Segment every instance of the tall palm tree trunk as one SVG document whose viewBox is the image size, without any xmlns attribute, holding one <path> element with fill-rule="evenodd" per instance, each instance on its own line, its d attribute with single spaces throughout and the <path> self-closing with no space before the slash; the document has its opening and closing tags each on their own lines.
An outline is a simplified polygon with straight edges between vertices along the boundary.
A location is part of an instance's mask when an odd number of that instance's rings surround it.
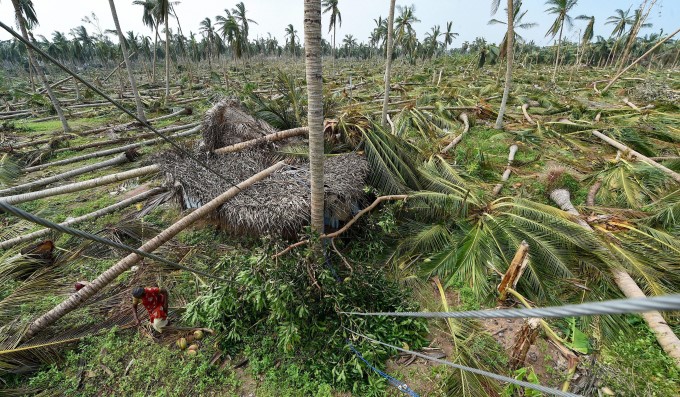
<svg viewBox="0 0 680 397">
<path fill-rule="evenodd" d="M 495 129 L 503 129 L 503 119 L 511 86 L 514 55 L 514 28 L 513 24 L 514 16 L 514 7 L 513 0 L 508 0 L 507 3 L 507 18 L 508 16 L 506 48 L 507 66 L 505 80 L 505 85 L 501 104 L 495 126 Z"/>
<path fill-rule="evenodd" d="M 304 19 L 305 63 L 307 85 L 308 105 L 309 151 L 311 182 L 311 224 L 313 231 L 323 235 L 324 227 L 324 155 L 323 118 L 322 68 L 321 49 L 321 0 L 304 0 Z"/>
<path fill-rule="evenodd" d="M 156 83 L 155 82 L 155 74 L 156 70 L 157 54 L 158 31 L 158 23 L 157 21 L 154 27 L 154 34 L 155 32 L 154 39 L 153 53 L 152 68 L 152 82 Z"/>
<path fill-rule="evenodd" d="M 649 311 L 641 315 L 655 335 L 658 342 L 665 352 L 675 360 L 677 366 L 680 367 L 680 341 L 673 331 L 668 325 L 661 314 L 657 311 Z M 646 296 L 631 276 L 624 270 L 617 268 L 612 268 L 611 271 L 615 283 L 627 298 L 644 298 Z M 592 231 L 592 229 L 586 221 L 580 218 L 580 214 L 573 205 L 570 200 L 570 192 L 564 189 L 557 189 L 550 193 L 550 198 L 564 211 L 577 217 L 577 222 L 585 229 Z"/>
<path fill-rule="evenodd" d="M 139 255 L 132 253 L 124 258 L 99 276 L 89 284 L 52 309 L 35 320 L 30 324 L 23 339 L 28 340 L 42 330 L 79 306 L 102 289 L 120 275 L 142 259 Z M 186 216 L 182 218 L 140 247 L 139 251 L 152 252 L 196 221 L 203 218 L 213 212 L 225 202 L 235 196 L 244 189 L 267 177 L 284 166 L 284 162 L 280 162 L 250 177 Z"/>
<path fill-rule="evenodd" d="M 383 127 L 386 128 L 388 124 L 387 121 L 387 113 L 389 101 L 391 76 L 392 60 L 394 41 L 394 13 L 396 0 L 391 0 L 389 14 L 387 23 L 388 27 L 387 38 L 386 65 L 384 80 L 385 80 L 385 88 L 381 122 Z"/>
<path fill-rule="evenodd" d="M 119 38 L 120 44 L 131 87 L 136 103 L 137 115 L 142 121 L 146 121 L 143 107 L 137 88 L 132 68 L 132 64 L 128 57 L 128 51 L 124 36 L 121 28 L 119 22 L 114 2 L 114 0 L 109 0 L 112 15 Z"/>
<path fill-rule="evenodd" d="M 165 23 L 165 70 L 165 91 L 166 103 L 168 97 L 170 93 L 169 88 L 169 78 L 170 64 L 169 41 L 169 4 L 166 8 Z"/>
<path fill-rule="evenodd" d="M 63 113 L 63 111 L 47 79 L 43 69 L 34 57 L 32 50 L 26 46 L 27 53 L 29 60 L 29 71 L 32 66 L 38 76 L 43 84 L 53 106 L 61 122 L 62 126 L 64 132 L 70 132 L 71 130 Z M 23 37 L 27 42 L 32 41 L 35 45 L 35 41 L 30 39 L 26 26 L 26 22 L 22 13 L 20 3 L 19 5 L 19 0 L 11 0 L 15 10 L 15 16 Z"/>
<path fill-rule="evenodd" d="M 564 22 L 564 18 L 563 18 L 561 23 L 559 35 L 558 40 L 556 57 L 554 71 L 552 79 L 553 82 L 555 82 L 557 70 L 559 65 L 561 50 L 561 43 L 563 31 Z"/>
<path fill-rule="evenodd" d="M 333 39 L 332 58 L 332 66 L 334 72 L 335 70 L 336 44 L 336 27 L 334 23 L 333 30 Z"/>
</svg>

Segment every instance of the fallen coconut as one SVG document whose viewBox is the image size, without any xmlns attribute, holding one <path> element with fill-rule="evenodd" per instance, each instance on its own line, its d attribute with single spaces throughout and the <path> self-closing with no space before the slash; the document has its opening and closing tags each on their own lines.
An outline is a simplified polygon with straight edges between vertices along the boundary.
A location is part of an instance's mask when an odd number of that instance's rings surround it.
<svg viewBox="0 0 680 397">
<path fill-rule="evenodd" d="M 195 330 L 193 334 L 195 339 L 197 340 L 201 340 L 202 339 L 204 335 L 203 336 L 203 331 L 199 330 Z"/>
<path fill-rule="evenodd" d="M 186 338 L 179 338 L 176 343 L 180 350 L 183 350 L 187 348 L 187 342 Z"/>
<path fill-rule="evenodd" d="M 188 350 L 194 350 L 194 351 L 198 349 L 200 347 L 196 344 L 193 344 L 188 347 Z"/>
</svg>

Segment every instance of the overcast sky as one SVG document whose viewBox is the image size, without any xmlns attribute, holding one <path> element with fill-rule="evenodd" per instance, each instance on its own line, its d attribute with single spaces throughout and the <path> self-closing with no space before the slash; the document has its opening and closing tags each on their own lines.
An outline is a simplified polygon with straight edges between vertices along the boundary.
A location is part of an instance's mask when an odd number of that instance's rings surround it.
<svg viewBox="0 0 680 397">
<path fill-rule="evenodd" d="M 464 41 L 473 41 L 476 36 L 483 36 L 490 42 L 497 42 L 503 37 L 504 25 L 489 26 L 491 0 L 413 0 L 396 2 L 402 5 L 415 4 L 415 15 L 422 21 L 414 25 L 420 40 L 433 25 L 441 25 L 444 30 L 447 21 L 453 21 L 454 31 L 460 34 L 452 46 L 457 47 Z M 82 24 L 91 32 L 96 29 L 82 22 L 82 18 L 94 12 L 99 18 L 102 30 L 113 28 L 108 0 L 33 0 L 40 23 L 34 33 L 50 37 L 55 30 L 67 33 L 72 28 Z M 284 29 L 291 22 L 297 30 L 299 36 L 303 38 L 303 0 L 244 0 L 249 18 L 253 19 L 259 24 L 250 26 L 250 39 L 271 34 L 279 39 L 280 44 L 284 43 Z M 353 34 L 359 42 L 367 42 L 370 31 L 375 27 L 374 18 L 388 16 L 389 0 L 339 0 L 339 7 L 342 17 L 342 25 L 337 32 L 339 46 L 345 34 Z M 214 21 L 216 15 L 223 14 L 225 8 L 232 8 L 238 1 L 192 0 L 182 0 L 176 7 L 185 36 L 191 31 L 197 34 L 200 21 L 207 17 Z M 608 16 L 613 15 L 615 9 L 639 6 L 641 0 L 581 0 L 570 14 L 575 17 L 582 14 L 595 15 L 596 19 L 595 35 L 609 36 L 613 26 L 603 24 Z M 555 17 L 545 13 L 545 0 L 524 0 L 523 9 L 528 10 L 524 22 L 536 22 L 540 26 L 520 33 L 526 40 L 535 40 L 538 45 L 550 44 L 545 34 Z M 649 19 L 654 28 L 642 30 L 642 35 L 662 31 L 669 33 L 680 27 L 680 0 L 659 0 Z M 142 7 L 133 5 L 131 0 L 115 0 L 122 29 L 126 31 L 132 30 L 150 36 L 151 32 L 141 23 Z M 0 20 L 14 26 L 13 11 L 10 0 L 0 0 Z M 574 29 L 565 32 L 565 37 L 575 40 L 586 21 L 575 21 Z M 329 13 L 323 19 L 325 37 L 330 41 L 332 36 L 327 34 Z M 6 32 L 0 31 L 0 41 L 10 37 Z M 171 28 L 176 29 L 176 22 L 172 19 Z M 503 19 L 502 10 L 495 17 Z"/>
</svg>

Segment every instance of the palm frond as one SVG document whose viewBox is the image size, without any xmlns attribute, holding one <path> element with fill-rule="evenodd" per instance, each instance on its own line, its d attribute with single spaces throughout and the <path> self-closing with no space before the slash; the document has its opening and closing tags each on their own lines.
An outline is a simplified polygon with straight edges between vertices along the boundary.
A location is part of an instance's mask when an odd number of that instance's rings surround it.
<svg viewBox="0 0 680 397">
<path fill-rule="evenodd" d="M 396 194 L 405 192 L 409 190 L 419 190 L 421 186 L 418 169 L 418 160 L 420 156 L 417 149 L 398 137 L 387 133 L 380 127 L 376 126 L 372 131 L 367 130 L 363 131 L 365 153 L 370 166 L 369 183 L 378 190 L 387 194 Z"/>
</svg>

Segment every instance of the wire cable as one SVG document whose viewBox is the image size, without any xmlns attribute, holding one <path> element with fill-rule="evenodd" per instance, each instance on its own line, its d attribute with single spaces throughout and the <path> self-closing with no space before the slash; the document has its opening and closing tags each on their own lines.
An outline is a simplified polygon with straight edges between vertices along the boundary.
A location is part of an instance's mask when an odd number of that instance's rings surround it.
<svg viewBox="0 0 680 397">
<path fill-rule="evenodd" d="M 341 312 L 341 314 L 361 316 L 386 316 L 432 318 L 475 318 L 479 319 L 500 318 L 553 318 L 583 316 L 639 313 L 653 311 L 669 311 L 680 310 L 680 294 L 642 298 L 631 298 L 579 304 L 575 304 L 541 308 L 521 309 L 505 309 L 450 312 Z"/>
<path fill-rule="evenodd" d="M 416 392 L 409 388 L 407 384 L 378 369 L 365 359 L 361 353 L 355 348 L 349 340 L 346 340 L 347 344 L 351 351 L 370 368 L 379 375 L 386 379 L 389 383 L 395 387 L 403 393 L 407 394 L 412 397 L 420 397 Z"/>
<path fill-rule="evenodd" d="M 92 234 L 55 223 L 31 214 L 9 204 L 0 199 L 0 209 L 23 219 L 43 226 L 55 230 L 71 235 L 97 242 L 102 244 L 134 253 L 140 256 L 160 262 L 175 268 L 184 270 L 213 279 L 229 283 L 230 281 L 199 270 L 193 269 L 176 263 L 154 254 L 150 253 L 98 236 Z"/>
<path fill-rule="evenodd" d="M 110 97 L 102 91 L 75 73 L 35 45 L 13 30 L 12 28 L 0 21 L 0 26 L 18 40 L 74 78 L 101 96 L 116 107 L 156 134 L 186 156 L 207 170 L 232 186 L 241 191 L 236 185 L 221 174 L 211 168 L 205 163 L 192 154 L 187 151 L 171 139 L 153 127 L 146 121 L 141 119 L 122 105 Z M 254 198 L 258 203 L 262 204 L 256 197 L 250 196 Z"/>
<path fill-rule="evenodd" d="M 514 384 L 520 386 L 556 396 L 563 397 L 581 397 L 580 395 L 563 391 L 548 387 L 519 380 L 490 372 L 483 370 L 456 364 L 445 360 L 439 359 L 409 350 L 405 349 L 379 341 L 364 335 L 343 327 L 344 329 L 353 334 L 375 343 L 406 353 L 431 361 L 449 366 L 461 370 L 470 372 L 497 380 Z"/>
</svg>

